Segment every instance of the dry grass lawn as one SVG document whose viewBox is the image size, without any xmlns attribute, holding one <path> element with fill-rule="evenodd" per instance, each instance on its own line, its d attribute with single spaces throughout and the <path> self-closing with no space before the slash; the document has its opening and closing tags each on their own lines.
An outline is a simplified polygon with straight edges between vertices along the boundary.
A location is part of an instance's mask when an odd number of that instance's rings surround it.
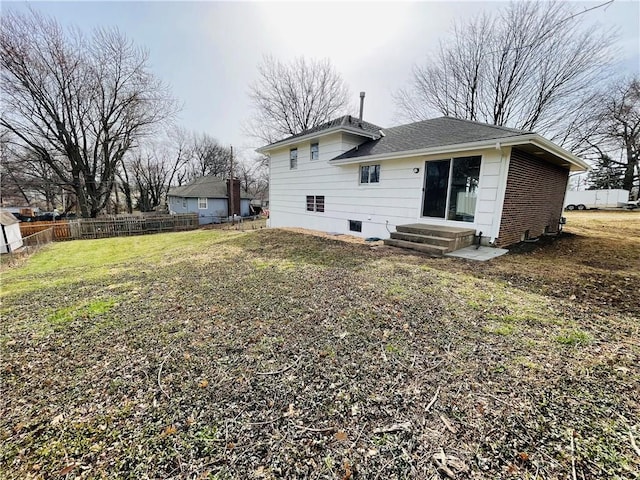
<svg viewBox="0 0 640 480">
<path fill-rule="evenodd" d="M 521 248 L 484 264 L 452 258 L 437 259 L 382 247 L 283 230 L 226 231 L 212 230 L 54 244 L 15 266 L 2 268 L 0 439 L 0 478 L 361 479 L 517 478 L 544 479 L 640 478 L 640 212 L 569 212 L 565 235 Z"/>
</svg>

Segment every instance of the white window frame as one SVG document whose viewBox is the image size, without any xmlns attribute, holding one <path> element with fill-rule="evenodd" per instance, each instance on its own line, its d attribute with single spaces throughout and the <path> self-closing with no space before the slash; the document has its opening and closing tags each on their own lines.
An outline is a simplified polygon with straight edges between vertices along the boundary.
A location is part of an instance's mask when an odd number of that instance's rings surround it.
<svg viewBox="0 0 640 480">
<path fill-rule="evenodd" d="M 358 181 L 360 185 L 376 185 L 380 183 L 381 169 L 381 164 L 368 164 L 366 165 L 360 165 L 358 172 Z M 372 175 L 372 167 L 377 167 L 378 172 L 377 181 L 371 181 Z M 367 181 L 362 181 L 362 176 L 364 167 L 368 169 L 367 174 Z"/>
<path fill-rule="evenodd" d="M 208 207 L 208 199 L 205 197 L 198 197 L 198 209 L 207 209 Z M 204 201 L 203 203 L 202 201 L 203 199 Z M 202 206 L 203 204 L 204 203 L 204 206 Z"/>
<path fill-rule="evenodd" d="M 306 212 L 312 212 L 325 213 L 325 195 L 308 195 L 305 197 L 306 201 Z M 319 204 L 321 205 L 321 209 L 317 209 Z M 317 201 L 322 198 L 321 202 Z"/>
<path fill-rule="evenodd" d="M 310 161 L 315 161 L 319 160 L 319 142 L 312 142 L 310 146 Z M 316 155 L 314 159 L 314 145 L 315 147 L 315 151 Z"/>
<path fill-rule="evenodd" d="M 289 164 L 290 170 L 297 169 L 298 151 L 297 147 L 295 148 L 290 148 Z"/>
</svg>

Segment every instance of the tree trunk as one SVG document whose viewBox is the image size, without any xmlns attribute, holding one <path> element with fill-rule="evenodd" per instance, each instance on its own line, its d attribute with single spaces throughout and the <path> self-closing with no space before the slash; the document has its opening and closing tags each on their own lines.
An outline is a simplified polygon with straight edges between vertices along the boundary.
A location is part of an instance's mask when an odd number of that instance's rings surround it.
<svg viewBox="0 0 640 480">
<path fill-rule="evenodd" d="M 628 144 L 626 149 L 627 157 L 627 164 L 625 165 L 625 169 L 623 183 L 623 189 L 625 190 L 632 191 L 634 180 L 634 176 L 636 164 L 636 160 L 634 157 L 633 150 L 632 146 Z"/>
</svg>

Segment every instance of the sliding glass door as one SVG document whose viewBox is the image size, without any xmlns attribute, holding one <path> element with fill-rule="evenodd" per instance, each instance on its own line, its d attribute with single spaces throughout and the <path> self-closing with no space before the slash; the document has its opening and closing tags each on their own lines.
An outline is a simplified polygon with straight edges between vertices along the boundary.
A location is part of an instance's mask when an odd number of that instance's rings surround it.
<svg viewBox="0 0 640 480">
<path fill-rule="evenodd" d="M 422 215 L 426 217 L 437 217 L 444 218 L 446 210 L 447 193 L 450 169 L 450 160 L 444 160 L 442 161 L 436 161 L 426 162 L 425 169 L 425 190 Z"/>
<path fill-rule="evenodd" d="M 429 161 L 425 163 L 425 182 L 422 213 L 424 217 L 444 218 L 457 221 L 473 222 L 475 214 L 481 157 L 476 155 L 471 157 L 460 157 L 447 160 Z"/>
</svg>

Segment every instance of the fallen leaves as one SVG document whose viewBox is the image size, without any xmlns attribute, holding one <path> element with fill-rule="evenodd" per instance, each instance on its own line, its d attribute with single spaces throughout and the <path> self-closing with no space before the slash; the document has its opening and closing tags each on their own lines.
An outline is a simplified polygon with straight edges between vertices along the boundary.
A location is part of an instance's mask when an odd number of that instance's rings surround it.
<svg viewBox="0 0 640 480">
<path fill-rule="evenodd" d="M 75 469 L 77 465 L 76 463 L 72 463 L 63 468 L 58 474 L 62 476 L 66 475 Z"/>
<path fill-rule="evenodd" d="M 460 473 L 469 473 L 469 468 L 465 463 L 457 457 L 452 455 L 447 455 L 441 447 L 439 451 L 433 455 L 432 459 L 438 471 L 442 473 L 452 480 L 456 479 Z"/>
<path fill-rule="evenodd" d="M 53 426 L 57 425 L 63 421 L 64 420 L 64 416 L 61 412 L 61 414 L 57 415 L 51 420 L 50 424 Z"/>
<path fill-rule="evenodd" d="M 438 416 L 448 431 L 455 435 L 457 433 L 457 429 L 455 428 L 451 422 L 445 415 L 442 414 Z"/>
<path fill-rule="evenodd" d="M 337 441 L 342 442 L 344 442 L 348 440 L 348 436 L 344 431 L 340 430 L 334 434 Z"/>
<path fill-rule="evenodd" d="M 393 433 L 403 431 L 410 432 L 412 429 L 412 422 L 407 421 L 405 422 L 397 423 L 382 427 L 375 428 L 372 433 L 376 434 Z"/>
<path fill-rule="evenodd" d="M 349 480 L 351 479 L 352 473 L 351 466 L 348 460 L 345 460 L 343 464 L 344 472 L 345 472 L 342 478 L 342 480 Z"/>
<path fill-rule="evenodd" d="M 290 403 L 288 407 L 288 409 L 284 414 L 285 417 L 290 417 L 290 418 L 298 416 L 300 413 L 300 411 L 295 409 L 294 404 L 292 403 Z"/>
<path fill-rule="evenodd" d="M 569 423 L 581 434 L 575 457 L 578 478 L 596 478 L 605 471 L 622 478 L 638 465 L 636 438 L 639 427 L 632 421 L 623 426 L 609 409 L 635 419 L 628 386 L 638 375 L 637 321 L 600 308 L 583 291 L 573 302 L 564 283 L 553 293 L 531 292 L 525 278 L 541 287 L 544 275 L 518 268 L 518 255 L 501 257 L 500 263 L 480 265 L 365 249 L 273 230 L 231 240 L 219 238 L 195 257 L 149 258 L 119 268 L 127 273 L 107 281 L 127 283 L 136 296 L 123 289 L 113 311 L 116 321 L 102 325 L 83 318 L 67 330 L 47 331 L 41 324 L 48 312 L 83 300 L 102 286 L 90 278 L 99 272 L 87 268 L 86 286 L 70 289 L 45 286 L 37 294 L 2 298 L 14 314 L 3 335 L 12 342 L 3 361 L 14 367 L 1 369 L 3 392 L 0 402 L 0 442 L 8 446 L 0 460 L 0 470 L 16 471 L 15 477 L 55 478 L 76 459 L 79 464 L 67 476 L 133 477 L 143 469 L 152 478 L 215 476 L 227 478 L 400 478 L 429 472 L 429 476 L 485 479 L 515 477 L 559 478 L 572 468 L 563 431 Z M 579 324 L 596 339 L 589 349 L 563 349 L 551 341 L 559 324 Z M 482 330 L 489 320 L 513 327 L 508 335 L 490 335 Z M 637 291 L 638 274 L 626 272 L 629 288 L 616 281 L 624 291 Z M 598 272 L 599 289 L 607 290 L 606 277 Z M 591 462 L 581 462 L 586 451 L 595 453 Z M 254 268 L 263 261 L 281 268 Z M 503 278 L 518 274 L 511 287 Z M 66 276 L 62 254 L 59 274 Z M 195 239 L 184 234 L 184 245 Z"/>
</svg>

